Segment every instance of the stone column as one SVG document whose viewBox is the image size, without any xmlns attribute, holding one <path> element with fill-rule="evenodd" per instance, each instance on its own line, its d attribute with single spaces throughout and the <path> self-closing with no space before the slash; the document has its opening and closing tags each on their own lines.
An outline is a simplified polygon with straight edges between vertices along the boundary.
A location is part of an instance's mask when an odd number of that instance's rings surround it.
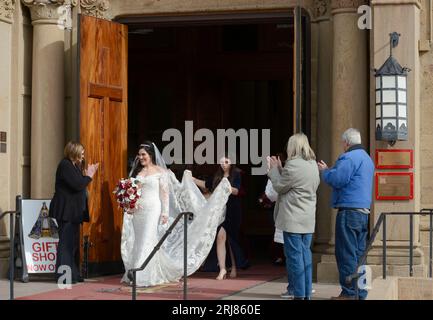
<svg viewBox="0 0 433 320">
<path fill-rule="evenodd" d="M 407 81 L 408 123 L 408 141 L 398 141 L 392 148 L 386 142 L 376 141 L 374 129 L 375 123 L 374 115 L 375 105 L 375 99 L 371 97 L 370 106 L 371 113 L 370 122 L 370 145 L 372 153 L 377 149 L 414 149 L 414 168 L 409 170 L 392 170 L 397 172 L 412 171 L 414 175 L 414 199 L 409 201 L 374 201 L 374 209 L 371 221 L 375 223 L 382 212 L 414 212 L 420 210 L 421 196 L 421 164 L 420 157 L 421 151 L 420 142 L 421 124 L 420 120 L 421 106 L 420 100 L 421 72 L 419 55 L 420 25 L 420 14 L 421 6 L 418 0 L 373 0 L 372 4 L 373 14 L 373 28 L 371 32 L 371 68 L 379 68 L 389 56 L 389 34 L 395 31 L 401 34 L 398 46 L 393 49 L 393 55 L 399 62 L 403 66 L 410 68 Z M 409 253 L 408 249 L 409 231 L 409 217 L 387 217 L 387 263 L 388 275 L 409 276 Z M 419 231 L 420 227 L 419 216 L 414 217 L 414 276 L 424 276 L 426 271 L 423 262 L 424 257 L 420 246 Z M 373 268 L 373 277 L 381 276 L 382 272 L 381 260 L 382 256 L 382 233 L 377 236 L 377 248 L 373 248 L 368 257 L 368 264 Z M 371 85 L 370 92 L 374 93 L 374 74 L 370 78 Z"/>
<path fill-rule="evenodd" d="M 12 71 L 11 67 L 12 59 L 12 28 L 15 5 L 15 0 L 5 0 L 0 2 L 0 37 L 1 41 L 0 58 L 0 132 L 6 132 L 7 143 L 4 152 L 0 149 L 0 177 L 0 212 L 11 210 L 14 208 L 14 204 L 10 202 L 11 196 L 10 184 L 11 174 L 10 176 L 11 146 L 10 142 L 11 140 L 11 82 Z M 0 278 L 5 277 L 8 269 L 9 245 L 9 219 L 6 217 L 0 221 Z"/>
<path fill-rule="evenodd" d="M 323 160 L 328 163 L 332 162 L 331 151 L 330 147 L 332 143 L 331 139 L 332 133 L 332 115 L 329 111 L 332 105 L 332 43 L 333 39 L 330 0 L 320 0 L 315 2 L 315 6 L 311 13 L 312 21 L 311 25 L 312 35 L 312 70 L 315 71 L 315 80 L 316 92 L 315 97 L 312 91 L 312 102 L 317 100 L 317 119 L 316 123 L 317 129 L 317 146 L 315 151 L 318 159 Z M 314 237 L 313 256 L 313 263 L 315 266 L 321 261 L 323 256 L 332 254 L 332 249 L 329 244 L 330 240 L 330 222 L 332 215 L 332 210 L 329 206 L 330 192 L 330 188 L 323 183 L 319 185 L 318 195 L 316 221 L 316 229 Z M 323 278 L 322 273 L 327 274 L 322 262 L 321 267 L 315 268 L 315 278 Z"/>
<path fill-rule="evenodd" d="M 332 26 L 333 31 L 332 42 L 332 88 L 325 88 L 332 91 L 332 102 L 326 110 L 322 109 L 323 118 L 320 122 L 330 121 L 327 125 L 322 123 L 324 132 L 330 132 L 329 141 L 325 141 L 326 145 L 322 145 L 325 160 L 331 167 L 339 156 L 342 152 L 341 135 L 346 129 L 353 127 L 360 130 L 364 146 L 368 146 L 369 129 L 368 80 L 368 62 L 367 58 L 368 48 L 367 44 L 368 32 L 358 28 L 358 19 L 357 8 L 366 2 L 363 0 L 331 0 Z M 338 273 L 334 255 L 336 210 L 326 211 L 327 228 L 322 227 L 324 236 L 317 250 L 325 253 L 317 267 L 317 280 L 323 282 L 338 282 Z M 320 191 L 323 195 L 319 200 L 320 207 L 330 204 L 330 187 L 322 185 Z M 328 24 L 323 27 L 330 28 Z M 324 243 L 327 239 L 329 243 Z M 326 38 L 325 34 L 321 35 Z"/>
<path fill-rule="evenodd" d="M 333 36 L 333 76 L 332 80 L 333 84 L 332 109 L 332 118 L 339 120 L 333 122 L 332 129 L 332 156 L 334 160 L 343 152 L 341 144 L 341 137 L 343 132 L 350 127 L 357 128 L 361 133 L 363 144 L 368 148 L 369 128 L 368 81 L 368 31 L 359 29 L 358 26 L 358 20 L 359 16 L 357 12 L 358 7 L 366 3 L 366 0 L 332 0 L 333 27 L 334 31 Z"/>
<path fill-rule="evenodd" d="M 64 89 L 64 30 L 60 24 L 59 8 L 66 2 L 62 0 L 50 1 L 44 0 L 21 0 L 30 8 L 33 28 L 33 59 L 32 82 L 31 157 L 31 198 L 51 198 L 54 190 L 55 173 L 57 165 L 62 156 L 64 144 Z"/>
</svg>

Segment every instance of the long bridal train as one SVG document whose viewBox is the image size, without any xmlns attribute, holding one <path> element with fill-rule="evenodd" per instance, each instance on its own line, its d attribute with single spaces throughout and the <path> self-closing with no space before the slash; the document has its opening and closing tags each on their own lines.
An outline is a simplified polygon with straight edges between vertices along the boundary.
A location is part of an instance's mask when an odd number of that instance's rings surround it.
<svg viewBox="0 0 433 320">
<path fill-rule="evenodd" d="M 142 186 L 142 195 L 139 201 L 140 208 L 133 213 L 124 215 L 121 245 L 121 252 L 126 272 L 121 281 L 129 283 L 127 276 L 128 269 L 139 268 L 152 251 L 159 240 L 179 213 L 188 211 L 194 213 L 194 218 L 188 222 L 187 253 L 187 272 L 189 276 L 197 271 L 211 250 L 216 234 L 217 228 L 224 220 L 226 203 L 231 192 L 231 185 L 227 179 L 223 178 L 210 197 L 206 199 L 192 180 L 191 172 L 186 170 L 183 175 L 182 182 L 178 181 L 172 171 L 166 170 L 160 173 L 145 177 L 137 176 Z M 143 271 L 137 272 L 137 286 L 150 286 L 177 281 L 183 276 L 184 254 L 183 234 L 184 226 L 181 220 Z M 161 211 L 167 191 L 169 198 L 169 222 L 164 225 L 159 224 Z"/>
</svg>

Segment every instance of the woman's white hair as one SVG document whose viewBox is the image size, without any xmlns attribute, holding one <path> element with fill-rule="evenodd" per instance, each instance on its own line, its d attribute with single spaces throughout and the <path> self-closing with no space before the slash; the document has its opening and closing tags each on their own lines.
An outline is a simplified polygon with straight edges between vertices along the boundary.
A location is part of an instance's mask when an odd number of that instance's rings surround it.
<svg viewBox="0 0 433 320">
<path fill-rule="evenodd" d="M 361 135 L 358 129 L 350 128 L 343 133 L 342 137 L 343 141 L 347 143 L 350 146 L 361 144 Z"/>
<path fill-rule="evenodd" d="M 302 133 L 298 133 L 291 136 L 288 141 L 287 146 L 287 155 L 289 160 L 296 158 L 302 158 L 307 161 L 316 159 L 314 152 L 311 148 L 309 144 L 308 139 L 306 135 Z"/>
</svg>

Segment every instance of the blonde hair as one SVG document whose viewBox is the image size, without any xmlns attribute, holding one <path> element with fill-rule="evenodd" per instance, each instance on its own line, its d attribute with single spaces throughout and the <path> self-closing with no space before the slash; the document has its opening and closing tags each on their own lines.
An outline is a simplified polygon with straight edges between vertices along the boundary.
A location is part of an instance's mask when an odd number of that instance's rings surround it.
<svg viewBox="0 0 433 320">
<path fill-rule="evenodd" d="M 316 159 L 315 153 L 311 148 L 309 144 L 308 139 L 306 135 L 302 133 L 298 133 L 291 136 L 288 141 L 287 146 L 287 155 L 289 160 L 296 158 L 302 158 L 307 161 Z"/>
<path fill-rule="evenodd" d="M 72 141 L 71 141 L 67 143 L 64 149 L 64 156 L 69 159 L 73 162 L 75 162 L 79 159 L 80 159 L 82 153 L 84 149 L 84 147 L 81 143 Z"/>
</svg>

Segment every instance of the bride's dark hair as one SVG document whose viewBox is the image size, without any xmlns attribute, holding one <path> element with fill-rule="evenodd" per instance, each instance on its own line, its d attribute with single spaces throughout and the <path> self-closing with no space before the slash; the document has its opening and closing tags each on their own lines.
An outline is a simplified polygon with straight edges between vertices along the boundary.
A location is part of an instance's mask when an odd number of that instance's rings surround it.
<svg viewBox="0 0 433 320">
<path fill-rule="evenodd" d="M 144 141 L 144 143 L 140 144 L 137 151 L 138 154 L 139 150 L 144 149 L 149 155 L 153 164 L 156 164 L 155 151 L 153 144 L 151 141 Z M 135 161 L 134 162 L 135 168 L 130 176 L 135 178 L 139 172 L 143 169 L 143 167 L 137 157 Z"/>
</svg>

